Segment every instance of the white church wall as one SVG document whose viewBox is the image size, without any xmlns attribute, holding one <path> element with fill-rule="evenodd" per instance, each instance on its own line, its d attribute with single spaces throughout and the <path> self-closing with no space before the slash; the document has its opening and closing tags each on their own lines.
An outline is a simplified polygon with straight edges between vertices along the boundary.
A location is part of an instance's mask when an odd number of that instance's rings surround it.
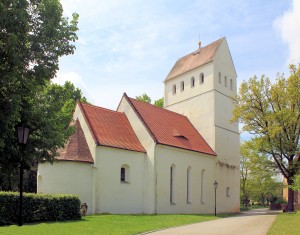
<svg viewBox="0 0 300 235">
<path fill-rule="evenodd" d="M 214 114 L 214 108 L 213 110 L 214 102 L 214 94 L 213 90 L 199 95 L 170 106 L 166 107 L 166 109 L 182 114 L 188 117 L 193 125 L 199 132 L 209 145 L 214 149 L 215 147 L 215 137 Z"/>
<path fill-rule="evenodd" d="M 97 165 L 96 182 L 96 213 L 102 213 L 131 214 L 135 214 L 144 213 L 144 198 L 145 194 L 144 189 L 144 180 L 145 168 L 144 170 L 145 153 L 131 151 L 113 148 L 101 146 L 96 149 L 97 155 L 97 161 L 100 163 Z M 121 168 L 123 165 L 127 168 L 127 175 L 126 182 L 121 182 Z"/>
<path fill-rule="evenodd" d="M 156 169 L 157 181 L 156 179 L 157 189 L 156 193 L 157 197 L 157 213 L 162 214 L 191 213 L 191 214 L 208 213 L 214 213 L 214 188 L 213 190 L 215 158 L 217 157 L 185 150 L 161 145 L 157 145 L 156 150 Z M 170 200 L 171 189 L 170 182 L 171 166 L 174 166 L 173 179 L 173 204 Z M 187 185 L 188 183 L 187 176 L 189 168 L 189 188 Z"/>
<path fill-rule="evenodd" d="M 210 146 L 214 149 L 215 145 L 214 126 L 214 111 L 215 113 L 214 106 L 214 83 L 213 70 L 214 72 L 213 62 L 208 64 L 204 65 L 200 68 L 198 68 L 165 82 L 165 108 L 172 111 L 182 114 L 188 117 L 191 122 L 194 126 L 201 134 Z M 191 87 L 189 84 L 184 91 L 177 91 L 175 95 L 172 92 L 172 88 L 173 84 L 180 84 L 180 81 L 184 81 L 188 83 L 191 79 L 191 77 L 195 77 L 195 86 Z M 200 85 L 199 76 L 202 72 L 204 75 L 204 82 Z"/>
<path fill-rule="evenodd" d="M 78 195 L 82 203 L 87 203 L 88 207 L 88 214 L 94 213 L 94 207 L 92 201 L 92 168 L 90 163 L 77 162 L 65 161 L 54 161 L 53 164 L 47 162 L 38 164 L 37 183 L 37 192 L 40 193 L 63 194 L 73 194 Z"/>
<path fill-rule="evenodd" d="M 198 95 L 200 93 L 204 93 L 213 89 L 214 84 L 213 81 L 213 68 L 212 63 L 207 63 L 209 64 L 204 65 L 200 68 L 194 69 L 165 82 L 165 87 L 164 106 L 168 109 L 174 104 Z M 200 76 L 202 72 L 204 76 L 204 81 L 202 84 L 200 81 Z M 194 87 L 192 87 L 191 82 L 192 76 L 195 80 Z M 184 82 L 184 90 L 181 89 L 181 82 Z M 176 92 L 174 95 L 173 88 L 174 85 L 176 85 Z"/>
<path fill-rule="evenodd" d="M 221 212 L 238 212 L 240 203 L 239 199 L 240 191 L 240 173 L 239 168 L 240 156 L 239 152 L 240 150 L 239 129 L 237 123 L 230 123 L 233 116 L 234 102 L 237 90 L 236 80 L 237 77 L 226 39 L 219 48 L 214 58 L 215 90 L 215 137 L 216 141 L 214 149 L 218 156 L 218 159 L 216 167 L 216 178 L 219 183 L 218 190 L 218 200 L 222 210 Z M 221 81 L 219 81 L 219 72 L 221 76 Z"/>
<path fill-rule="evenodd" d="M 129 104 L 124 95 L 120 103 L 117 111 L 125 113 L 136 135 L 140 142 L 147 152 L 147 156 L 144 163 L 145 174 L 144 183 L 144 193 L 145 191 L 144 198 L 145 196 L 144 205 L 144 213 L 150 214 L 155 213 L 155 180 L 154 165 L 155 145 L 154 141 L 141 121 Z"/>
</svg>

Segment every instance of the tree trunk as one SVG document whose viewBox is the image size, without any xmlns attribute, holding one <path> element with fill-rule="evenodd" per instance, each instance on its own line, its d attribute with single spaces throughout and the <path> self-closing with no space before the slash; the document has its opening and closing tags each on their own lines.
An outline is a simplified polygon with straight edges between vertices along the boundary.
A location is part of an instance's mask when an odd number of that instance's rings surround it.
<svg viewBox="0 0 300 235">
<path fill-rule="evenodd" d="M 294 212 L 294 193 L 293 189 L 292 189 L 289 187 L 288 188 L 288 203 L 286 208 L 286 212 Z M 288 182 L 288 186 L 292 186 L 291 185 L 293 184 L 293 180 L 289 179 L 286 181 Z"/>
</svg>

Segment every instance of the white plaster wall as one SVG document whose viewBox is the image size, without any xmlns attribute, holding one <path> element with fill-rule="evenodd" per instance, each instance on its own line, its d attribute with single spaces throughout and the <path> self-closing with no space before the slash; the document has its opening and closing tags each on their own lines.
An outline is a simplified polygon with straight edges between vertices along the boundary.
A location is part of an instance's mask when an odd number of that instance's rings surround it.
<svg viewBox="0 0 300 235">
<path fill-rule="evenodd" d="M 214 213 L 214 188 L 213 190 L 215 158 L 217 157 L 204 154 L 161 145 L 157 145 L 156 150 L 156 160 L 157 166 L 156 170 L 157 180 L 157 213 L 162 214 L 185 213 L 189 214 L 210 213 Z M 175 204 L 171 204 L 170 199 L 170 169 L 172 165 L 175 165 L 174 184 L 174 200 Z M 191 203 L 187 203 L 187 170 L 190 166 L 191 170 L 190 187 L 191 199 Z M 205 170 L 203 185 L 203 192 L 202 203 L 201 200 L 201 170 Z"/>
<path fill-rule="evenodd" d="M 209 63 L 199 68 L 194 69 L 177 77 L 167 81 L 165 81 L 165 88 L 164 105 L 167 109 L 174 104 L 198 95 L 200 93 L 204 93 L 213 89 L 214 84 L 213 69 L 213 63 Z M 202 72 L 204 75 L 204 83 L 200 84 L 200 75 Z M 191 88 L 191 79 L 193 76 L 195 79 L 195 86 Z M 184 91 L 181 92 L 180 85 L 183 80 L 185 87 Z M 174 83 L 176 86 L 176 94 L 173 94 L 173 87 Z"/>
<path fill-rule="evenodd" d="M 235 168 L 229 168 L 225 165 L 221 166 L 220 164 L 216 164 L 216 179 L 219 184 L 218 185 L 217 193 L 218 209 L 219 212 L 239 212 L 240 210 L 240 174 L 239 167 Z M 230 190 L 229 195 L 227 195 L 227 189 L 229 186 Z"/>
<path fill-rule="evenodd" d="M 199 132 L 209 145 L 215 150 L 215 133 L 214 116 L 215 118 L 214 111 L 214 100 L 215 98 L 213 90 L 203 93 L 201 93 L 189 99 L 184 100 L 183 102 L 179 102 L 173 105 L 166 107 L 166 109 L 182 114 L 188 117 L 193 125 Z"/>
<path fill-rule="evenodd" d="M 97 191 L 96 198 L 96 213 L 102 213 L 131 214 L 135 214 L 144 213 L 144 195 L 145 197 L 144 188 L 144 178 L 145 168 L 144 170 L 145 153 L 131 151 L 101 146 L 99 146 L 96 151 L 98 164 L 96 178 L 97 176 L 96 191 Z M 129 166 L 129 183 L 124 183 L 120 181 L 120 169 L 125 164 Z"/>
<path fill-rule="evenodd" d="M 206 79 L 202 85 L 203 90 L 197 88 L 198 83 L 196 82 L 196 86 L 184 91 L 185 95 L 181 94 L 179 90 L 181 80 L 189 81 L 193 71 L 182 75 L 165 83 L 165 94 L 166 108 L 173 111 L 186 115 L 204 138 L 217 154 L 216 166 L 216 179 L 219 183 L 218 192 L 218 200 L 222 206 L 218 209 L 223 212 L 230 211 L 239 211 L 239 190 L 240 186 L 239 175 L 239 162 L 240 158 L 239 151 L 239 133 L 237 123 L 230 123 L 233 114 L 234 102 L 233 103 L 237 88 L 236 81 L 237 77 L 226 39 L 224 40 L 215 55 L 213 62 L 207 65 L 203 66 L 208 71 L 210 80 Z M 177 83 L 177 91 L 176 95 L 172 94 L 172 84 Z M 196 73 L 200 73 L 203 69 L 202 67 L 195 70 Z M 230 189 L 230 197 L 226 193 L 228 186 Z M 234 83 L 231 90 L 230 83 L 231 78 Z M 221 83 L 219 83 L 219 71 L 221 74 Z M 225 75 L 227 78 L 227 86 L 225 86 Z"/>
<path fill-rule="evenodd" d="M 92 201 L 92 172 L 93 170 L 90 163 L 75 162 L 67 161 L 56 161 L 52 164 L 47 162 L 38 164 L 38 171 L 37 175 L 38 179 L 37 186 L 37 193 L 63 194 L 73 194 L 78 195 L 82 203 L 87 203 L 88 207 L 88 214 L 94 213 L 94 209 Z"/>
<path fill-rule="evenodd" d="M 144 163 L 144 169 L 145 173 L 144 182 L 144 198 L 145 196 L 144 205 L 144 213 L 151 214 L 156 213 L 155 202 L 155 189 L 156 191 L 155 184 L 155 144 L 152 138 L 143 124 L 139 118 L 129 104 L 125 98 L 123 97 L 119 105 L 118 110 L 120 112 L 124 112 L 128 119 L 140 142 L 146 151 L 146 157 Z"/>
</svg>

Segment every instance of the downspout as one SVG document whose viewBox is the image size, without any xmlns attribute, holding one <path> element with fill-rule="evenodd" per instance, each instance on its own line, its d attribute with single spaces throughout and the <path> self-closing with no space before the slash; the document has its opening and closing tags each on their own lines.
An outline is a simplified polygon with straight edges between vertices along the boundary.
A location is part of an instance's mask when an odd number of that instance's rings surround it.
<svg viewBox="0 0 300 235">
<path fill-rule="evenodd" d="M 97 166 L 96 168 L 95 164 L 92 163 L 91 165 L 92 169 L 92 207 L 93 209 L 92 214 L 95 214 L 96 212 L 96 179 L 95 175 L 97 170 Z"/>
<path fill-rule="evenodd" d="M 154 154 L 154 165 L 155 177 L 154 181 L 155 179 L 155 214 L 157 214 L 157 169 L 156 164 L 157 166 L 156 157 L 157 153 L 156 155 L 157 148 L 156 150 L 157 146 L 157 145 L 155 142 L 154 149 L 155 149 Z"/>
</svg>

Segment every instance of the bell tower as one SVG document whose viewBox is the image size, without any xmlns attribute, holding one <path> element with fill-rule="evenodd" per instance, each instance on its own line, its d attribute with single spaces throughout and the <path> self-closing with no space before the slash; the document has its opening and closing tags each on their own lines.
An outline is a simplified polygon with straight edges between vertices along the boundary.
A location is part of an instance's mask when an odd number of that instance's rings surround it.
<svg viewBox="0 0 300 235">
<path fill-rule="evenodd" d="M 234 103 L 237 90 L 237 76 L 227 42 L 226 38 L 222 38 L 203 47 L 199 43 L 199 49 L 177 60 L 164 82 L 165 87 L 164 92 L 164 104 L 166 109 L 182 114 L 188 117 L 191 122 L 217 154 L 215 173 L 215 177 L 219 184 L 218 189 L 218 199 L 223 201 L 225 211 L 239 211 L 239 186 L 240 182 L 239 171 L 240 156 L 239 151 L 239 133 L 238 124 L 229 122 L 233 114 Z"/>
</svg>

